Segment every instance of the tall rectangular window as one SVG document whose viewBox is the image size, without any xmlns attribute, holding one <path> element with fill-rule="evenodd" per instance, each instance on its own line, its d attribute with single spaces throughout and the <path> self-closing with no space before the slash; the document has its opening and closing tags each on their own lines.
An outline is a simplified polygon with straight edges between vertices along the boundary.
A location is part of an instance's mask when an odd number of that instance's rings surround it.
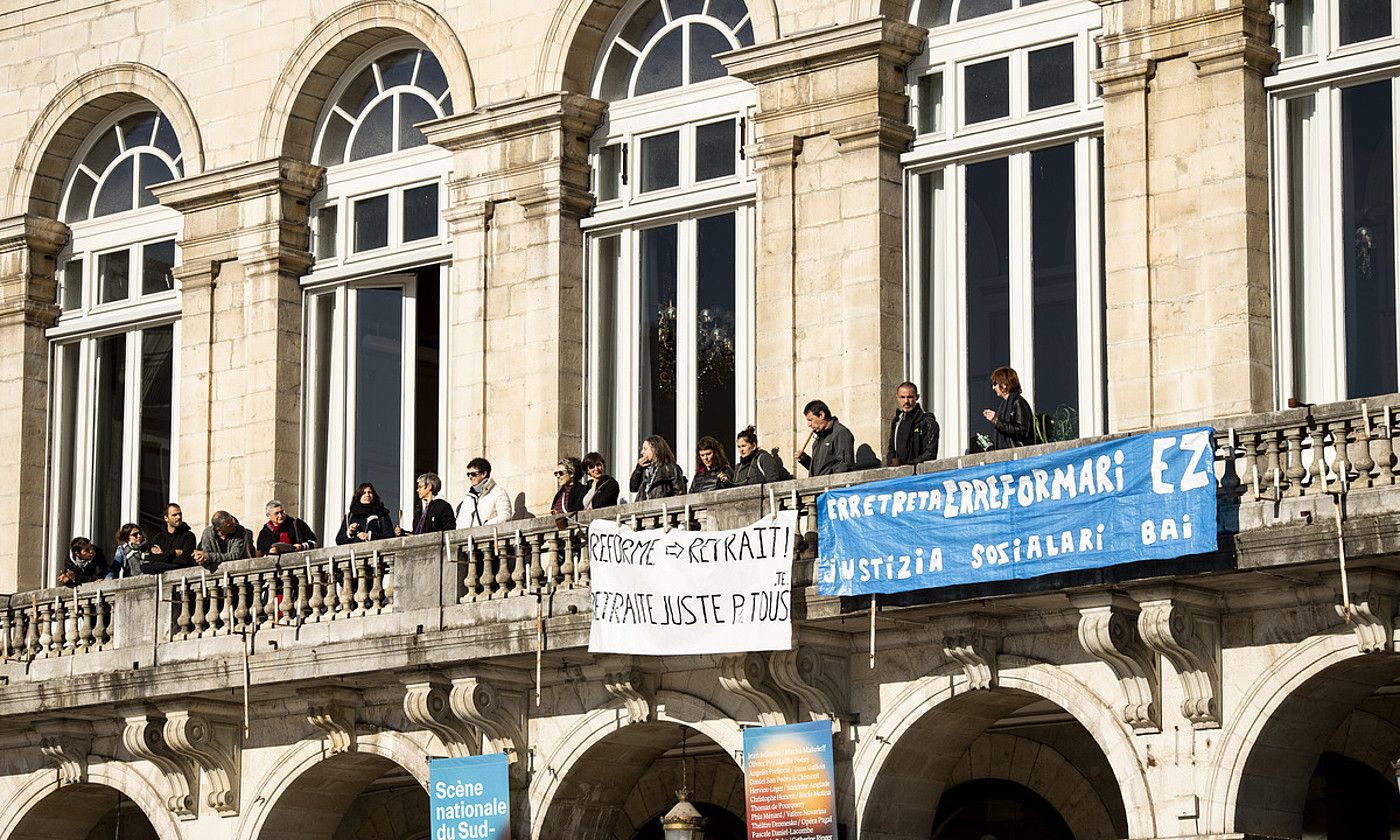
<svg viewBox="0 0 1400 840">
<path fill-rule="evenodd" d="M 415 388 L 413 475 L 439 470 L 439 426 L 441 290 L 440 268 L 432 265 L 428 269 L 417 272 L 415 303 L 415 361 L 414 366 Z"/>
<path fill-rule="evenodd" d="M 640 435 L 659 434 L 674 444 L 676 440 L 677 340 L 677 229 L 676 224 L 642 230 L 641 235 L 641 292 L 639 318 L 639 406 L 638 419 Z"/>
<path fill-rule="evenodd" d="M 723 442 L 733 436 L 736 413 L 735 393 L 736 301 L 736 229 L 734 213 L 729 213 L 697 220 L 696 275 L 696 428 L 699 435 L 712 435 Z"/>
<path fill-rule="evenodd" d="M 988 434 L 982 410 L 992 405 L 990 374 L 998 367 L 1010 363 L 1010 327 L 1009 158 L 999 158 L 966 166 L 965 267 L 968 427 L 972 432 L 967 446 L 974 452 L 984 449 L 977 439 L 977 433 Z"/>
<path fill-rule="evenodd" d="M 400 489 L 402 428 L 403 326 L 403 289 L 395 287 L 359 289 L 355 335 L 355 435 L 354 482 L 367 481 L 373 483 L 388 508 L 392 511 L 403 507 Z"/>
<path fill-rule="evenodd" d="M 1347 398 L 1352 398 L 1392 392 L 1397 388 L 1396 351 L 1396 302 L 1394 260 L 1394 127 L 1391 80 L 1345 88 L 1341 92 L 1342 212 L 1342 249 L 1347 319 Z"/>
<path fill-rule="evenodd" d="M 106 535 L 114 534 L 122 523 L 127 379 L 126 334 L 117 334 L 97 340 L 94 357 L 95 373 L 92 400 L 94 417 L 92 522 L 96 539 L 106 539 Z"/>
<path fill-rule="evenodd" d="M 166 504 L 171 498 L 173 390 L 174 366 L 174 329 L 171 324 L 144 330 L 141 334 L 140 423 L 138 513 L 140 522 L 146 529 L 161 525 Z"/>
<path fill-rule="evenodd" d="M 1049 418 L 1049 427 L 1043 430 L 1050 440 L 1064 440 L 1079 437 L 1079 353 L 1077 305 L 1076 169 L 1074 145 L 1068 144 L 1031 152 L 1030 186 L 1032 207 L 1031 262 L 1036 412 Z"/>
</svg>

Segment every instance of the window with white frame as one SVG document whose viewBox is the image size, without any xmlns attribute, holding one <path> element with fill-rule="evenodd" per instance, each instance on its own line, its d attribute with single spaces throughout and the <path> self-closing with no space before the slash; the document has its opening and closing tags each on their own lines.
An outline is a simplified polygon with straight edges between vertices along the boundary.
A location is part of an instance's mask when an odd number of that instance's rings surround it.
<svg viewBox="0 0 1400 840">
<path fill-rule="evenodd" d="M 1273 213 L 1277 400 L 1281 406 L 1291 396 L 1311 403 L 1396 392 L 1400 324 L 1397 320 L 1395 209 L 1398 189 L 1395 129 L 1400 112 L 1400 4 L 1391 0 L 1310 0 L 1275 4 L 1276 42 L 1282 56 L 1276 73 L 1269 78 Z"/>
<path fill-rule="evenodd" d="M 430 145 L 415 124 L 451 115 L 452 103 L 444 70 L 434 55 L 411 38 L 387 42 L 352 65 L 332 93 L 317 125 L 313 161 L 327 167 L 323 189 L 312 200 L 314 269 L 302 280 L 305 297 L 305 407 L 302 515 L 330 541 L 356 485 L 371 481 L 389 509 L 405 521 L 413 515 L 413 476 L 428 470 L 448 474 L 438 400 L 445 384 L 443 302 L 450 245 L 441 216 L 443 190 L 450 167 L 450 153 Z"/>
<path fill-rule="evenodd" d="M 176 241 L 181 229 L 181 214 L 158 204 L 149 186 L 183 176 L 183 158 L 177 137 L 164 115 L 143 103 L 126 106 L 98 125 L 81 148 L 65 178 L 59 214 L 70 227 L 71 239 L 59 256 L 59 319 L 50 330 L 51 386 L 48 556 L 58 564 L 72 536 L 87 535 L 110 552 L 117 528 L 128 520 L 156 528 L 175 488 L 175 442 L 172 432 L 180 305 L 172 273 L 178 258 Z"/>
<path fill-rule="evenodd" d="M 634 0 L 624 8 L 608 34 L 594 76 L 594 95 L 609 102 L 608 112 L 591 145 L 596 211 L 583 224 L 588 234 L 587 445 L 617 464 L 629 464 L 641 438 L 658 433 L 674 446 L 683 465 L 699 437 L 709 434 L 725 442 L 753 418 L 752 252 L 754 180 L 743 149 L 755 92 L 750 84 L 728 77 L 714 55 L 753 44 L 753 29 L 744 0 Z"/>
<path fill-rule="evenodd" d="M 1102 108 L 1088 74 L 1095 65 L 1099 7 L 1084 0 L 919 0 L 911 9 L 911 19 L 930 30 L 927 50 L 908 68 L 915 141 L 905 155 L 907 210 L 907 354 L 909 376 L 921 385 L 926 403 L 944 425 L 945 454 L 980 451 L 990 443 L 990 429 L 981 412 L 996 405 L 989 374 L 1002 364 L 1016 368 L 1045 440 L 1069 439 L 1105 430 L 1105 405 L 1102 338 L 1101 173 Z"/>
</svg>

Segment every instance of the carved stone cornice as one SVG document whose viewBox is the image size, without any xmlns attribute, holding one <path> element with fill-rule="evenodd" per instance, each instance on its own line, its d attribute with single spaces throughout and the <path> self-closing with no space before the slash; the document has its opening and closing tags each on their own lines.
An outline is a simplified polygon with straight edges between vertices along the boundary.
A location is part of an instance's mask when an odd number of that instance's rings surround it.
<svg viewBox="0 0 1400 840">
<path fill-rule="evenodd" d="M 208 781 L 210 787 L 204 798 L 206 803 L 223 817 L 238 814 L 239 796 L 241 739 L 239 713 L 234 709 L 218 704 L 200 702 L 195 704 L 162 704 L 165 720 L 162 734 L 165 742 L 173 752 L 193 763 Z"/>
<path fill-rule="evenodd" d="M 92 742 L 92 729 L 90 724 L 83 721 L 54 719 L 34 723 L 34 729 L 40 738 L 39 747 L 45 758 L 58 769 L 60 786 L 87 782 L 88 758 Z"/>
<path fill-rule="evenodd" d="M 162 204 L 184 213 L 242 203 L 251 199 L 274 198 L 306 202 L 319 188 L 324 171 L 323 167 L 284 157 L 276 157 L 206 171 L 200 174 L 170 181 L 150 187 L 152 192 Z"/>
<path fill-rule="evenodd" d="M 165 718 L 143 711 L 126 714 L 122 740 L 126 748 L 134 757 L 151 762 L 161 774 L 165 784 L 164 797 L 167 808 L 180 820 L 197 819 L 196 799 L 198 792 L 199 774 L 197 765 L 173 751 L 165 741 L 164 732 Z"/>
<path fill-rule="evenodd" d="M 512 767 L 512 772 L 523 772 L 523 762 L 519 761 L 527 747 L 525 731 L 522 725 L 522 708 L 511 708 L 523 705 L 523 696 L 518 703 L 507 703 L 508 697 L 491 682 L 476 676 L 453 678 L 449 699 L 449 709 L 459 720 L 478 728 L 492 751 L 505 754 Z"/>
<path fill-rule="evenodd" d="M 656 701 L 655 694 L 657 681 L 654 675 L 637 667 L 635 658 L 628 656 L 606 656 L 597 658 L 598 663 L 604 668 L 603 685 L 611 696 L 622 701 L 626 712 L 629 724 L 642 723 L 652 720 L 655 713 Z"/>
<path fill-rule="evenodd" d="M 1101 86 L 1104 99 L 1112 98 L 1124 95 L 1146 91 L 1156 71 L 1156 62 L 1148 59 L 1121 61 L 1106 65 L 1092 72 L 1091 77 L 1094 82 Z"/>
<path fill-rule="evenodd" d="M 1000 638 L 984 629 L 976 628 L 946 635 L 942 639 L 943 652 L 946 657 L 961 664 L 971 690 L 987 690 L 997 686 L 997 659 L 1000 648 Z"/>
<path fill-rule="evenodd" d="M 405 692 L 403 707 L 405 716 L 411 723 L 435 734 L 442 742 L 449 757 L 462 757 L 471 755 L 479 751 L 480 739 L 475 729 L 453 713 L 450 706 L 451 683 L 442 677 L 415 675 L 404 678 Z"/>
<path fill-rule="evenodd" d="M 875 17 L 847 24 L 826 27 L 721 54 L 719 59 L 731 75 L 757 85 L 876 58 L 902 70 L 919 52 L 927 32 L 923 28 L 891 18 Z"/>
<path fill-rule="evenodd" d="M 359 692 L 352 689 L 340 688 L 323 688 L 309 693 L 306 697 L 306 714 L 308 722 L 323 734 L 328 743 L 328 752 L 333 755 L 354 752 L 357 747 L 356 729 L 363 700 Z"/>
<path fill-rule="evenodd" d="M 1213 40 L 1191 50 L 1187 56 L 1197 67 L 1198 75 L 1203 76 L 1240 69 L 1248 70 L 1261 77 L 1267 75 L 1280 56 L 1278 52 L 1267 40 L 1244 34 L 1238 34 L 1230 37 Z"/>
<path fill-rule="evenodd" d="M 26 214 L 0 219 L 0 320 L 7 322 L 21 321 L 27 325 L 42 328 L 52 326 L 60 312 L 56 301 L 57 289 L 55 257 L 67 242 L 69 234 L 68 226 L 55 220 Z"/>
<path fill-rule="evenodd" d="M 769 655 L 768 663 L 773 682 L 797 698 L 798 714 L 804 714 L 813 720 L 827 718 L 835 723 L 838 732 L 841 728 L 841 720 L 849 716 L 849 700 L 843 682 L 845 671 L 840 661 L 826 656 L 810 647 L 794 645 L 793 649 L 786 651 L 775 651 Z"/>
<path fill-rule="evenodd" d="M 760 724 L 764 726 L 781 725 L 794 722 L 796 716 L 793 705 L 780 687 L 771 679 L 767 665 L 762 654 L 751 652 L 724 655 L 720 661 L 720 683 L 723 688 L 749 701 L 757 710 Z"/>
<path fill-rule="evenodd" d="M 1131 601 L 1111 594 L 1089 596 L 1086 600 L 1072 599 L 1080 613 L 1078 632 L 1079 641 L 1086 652 L 1109 666 L 1120 684 L 1124 701 L 1120 712 L 1122 720 L 1138 733 L 1160 732 L 1160 680 L 1156 657 L 1143 641 L 1137 629 L 1137 607 Z"/>
<path fill-rule="evenodd" d="M 1188 596 L 1176 595 L 1141 601 L 1137 625 L 1140 636 L 1149 648 L 1166 659 L 1177 672 L 1183 689 L 1182 714 L 1198 729 L 1220 728 L 1221 724 L 1219 704 L 1220 690 L 1220 657 L 1221 645 L 1219 611 L 1207 597 L 1193 599 Z"/>
</svg>

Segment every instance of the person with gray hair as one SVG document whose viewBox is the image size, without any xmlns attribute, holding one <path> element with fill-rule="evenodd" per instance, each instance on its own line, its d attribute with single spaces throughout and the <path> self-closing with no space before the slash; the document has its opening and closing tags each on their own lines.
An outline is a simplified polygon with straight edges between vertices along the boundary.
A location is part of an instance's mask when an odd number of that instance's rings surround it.
<svg viewBox="0 0 1400 840">
<path fill-rule="evenodd" d="M 218 510 L 211 516 L 211 525 L 204 530 L 193 556 L 196 563 L 209 570 L 217 568 L 220 563 L 229 560 L 247 559 L 252 557 L 253 543 L 253 534 L 239 523 L 236 517 L 224 510 Z"/>
<path fill-rule="evenodd" d="M 457 526 L 453 506 L 444 499 L 438 497 L 442 489 L 442 479 L 435 473 L 427 472 L 418 476 L 415 481 L 416 493 L 419 500 L 419 507 L 411 534 L 419 534 L 455 530 Z M 406 535 L 402 528 L 396 528 L 396 535 Z"/>
<path fill-rule="evenodd" d="M 268 520 L 259 533 L 257 540 L 257 549 L 260 555 L 278 555 L 317 548 L 317 538 L 314 532 L 305 522 L 287 514 L 281 501 L 274 499 L 266 504 L 265 509 Z"/>
</svg>

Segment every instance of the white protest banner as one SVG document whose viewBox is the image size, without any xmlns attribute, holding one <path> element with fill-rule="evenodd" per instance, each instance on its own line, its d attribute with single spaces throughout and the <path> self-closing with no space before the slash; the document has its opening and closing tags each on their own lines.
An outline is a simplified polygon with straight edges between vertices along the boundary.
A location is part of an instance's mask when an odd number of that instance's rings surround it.
<svg viewBox="0 0 1400 840">
<path fill-rule="evenodd" d="M 603 519 L 589 524 L 588 543 L 593 609 L 589 652 L 653 655 L 704 654 L 791 649 L 791 573 L 797 512 L 781 511 L 748 527 L 730 531 L 635 530 Z"/>
</svg>

